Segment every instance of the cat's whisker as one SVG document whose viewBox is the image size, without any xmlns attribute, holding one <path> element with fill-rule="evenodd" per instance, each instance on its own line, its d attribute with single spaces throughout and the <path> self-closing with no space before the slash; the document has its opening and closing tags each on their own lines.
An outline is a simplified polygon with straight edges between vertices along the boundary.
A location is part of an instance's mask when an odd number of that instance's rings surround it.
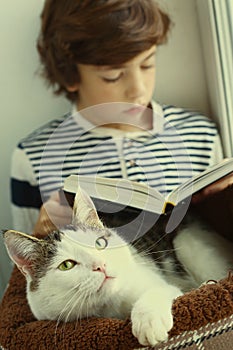
<svg viewBox="0 0 233 350">
<path fill-rule="evenodd" d="M 141 255 L 145 253 L 146 252 L 154 252 L 153 249 L 157 247 L 157 242 L 153 242 L 155 243 L 150 244 L 150 246 L 145 249 L 141 249 L 139 254 Z M 155 252 L 158 253 L 162 253 L 164 251 L 168 251 L 175 252 L 180 248 L 172 246 L 171 248 L 160 250 L 156 249 Z M 135 254 L 138 254 L 138 252 L 137 250 Z"/>
<path fill-rule="evenodd" d="M 160 258 L 161 260 L 161 256 L 162 254 L 163 258 L 165 258 L 170 255 L 175 251 L 173 250 L 165 250 L 161 251 L 154 251 L 148 252 L 144 254 L 140 255 L 145 258 L 147 257 L 152 258 L 155 262 L 159 260 Z M 159 255 L 157 258 L 156 255 Z"/>
<path fill-rule="evenodd" d="M 91 305 L 90 301 L 91 297 L 91 293 L 89 292 L 86 298 L 86 318 L 90 317 L 89 316 L 89 311 L 90 307 L 89 306 Z"/>
<path fill-rule="evenodd" d="M 81 310 L 85 300 L 86 300 L 86 297 L 84 291 L 85 291 L 82 287 L 82 292 L 80 296 L 75 293 L 71 296 L 65 305 L 60 314 L 56 325 L 56 330 L 60 321 L 61 322 L 63 323 L 62 329 L 63 328 L 64 329 L 63 333 L 65 334 L 65 328 L 66 322 L 68 322 L 70 318 L 70 316 L 73 310 L 79 315 L 80 315 L 80 321 L 83 317 L 80 311 Z M 69 293 L 70 294 L 81 285 L 80 281 Z M 88 287 L 88 281 L 85 281 L 82 286 Z M 85 289 L 88 290 L 88 288 Z"/>
<path fill-rule="evenodd" d="M 138 246 L 140 247 L 137 247 L 136 243 L 134 247 L 136 250 L 136 254 L 137 254 L 139 250 L 141 255 L 141 253 L 147 251 L 151 251 L 152 248 L 153 250 L 153 248 L 158 246 L 158 241 L 154 242 L 149 244 L 151 245 L 147 246 L 146 250 L 144 247 L 145 243 L 147 245 L 145 242 L 142 247 Z"/>
<path fill-rule="evenodd" d="M 69 310 L 71 305 L 73 304 L 73 299 L 77 298 L 77 293 L 75 292 L 74 294 L 74 291 L 77 291 L 80 287 L 82 284 L 82 282 L 78 282 L 72 289 L 67 291 L 67 292 L 64 296 L 64 297 L 69 299 L 61 311 L 57 320 L 55 331 L 55 335 L 56 334 L 57 328 L 60 322 L 66 322 L 69 320 L 69 316 L 72 311 L 71 309 L 67 315 L 67 310 Z M 78 298 L 75 304 L 78 302 L 80 298 Z M 64 316 L 66 316 L 65 318 L 64 320 Z M 67 297 L 71 296 L 70 297 L 70 298 Z"/>
<path fill-rule="evenodd" d="M 151 257 L 153 254 L 153 260 L 155 259 L 154 255 L 159 254 L 161 255 L 162 254 L 166 253 L 167 256 L 169 254 L 176 251 L 175 249 L 171 249 L 157 250 L 153 251 L 155 250 L 147 249 L 149 250 L 145 250 L 141 252 L 140 251 L 140 256 L 143 257 L 148 257 L 146 256 Z"/>
<path fill-rule="evenodd" d="M 161 266 L 160 271 L 165 272 L 169 272 L 170 273 L 174 272 L 174 268 L 172 269 L 166 269 L 162 267 Z M 177 271 L 177 273 L 178 273 L 178 272 Z"/>
<path fill-rule="evenodd" d="M 162 235 L 161 236 L 161 237 L 157 239 L 157 241 L 152 242 L 151 240 L 150 242 L 150 246 L 157 245 L 167 236 L 171 234 L 166 232 Z M 137 246 L 142 240 L 144 243 L 145 239 L 145 235 L 141 236 L 138 240 L 134 240 L 134 242 L 132 244 L 133 247 Z M 156 237 L 156 232 L 154 234 Z"/>
<path fill-rule="evenodd" d="M 69 317 L 72 312 L 73 308 L 74 310 L 73 300 L 73 298 L 76 306 L 78 304 L 81 299 L 82 303 L 85 301 L 85 297 L 84 293 L 85 291 L 84 287 L 87 286 L 88 286 L 88 282 L 86 280 L 85 284 L 82 284 L 82 292 L 77 297 L 77 295 L 75 292 L 65 306 L 61 314 L 64 313 L 66 314 L 65 321 L 66 323 L 69 319 Z M 72 308 L 69 308 L 70 305 L 72 305 Z M 69 312 L 68 313 L 65 311 L 69 310 Z"/>
<path fill-rule="evenodd" d="M 152 254 L 157 254 L 170 253 L 176 251 L 172 249 L 164 249 L 162 250 L 146 250 L 140 253 L 140 256 L 145 256 L 143 257 L 154 255 Z"/>
<path fill-rule="evenodd" d="M 64 299 L 68 298 L 70 294 L 74 293 L 73 292 L 78 290 L 81 285 L 81 282 L 78 282 L 78 283 L 65 293 L 63 296 Z"/>
<path fill-rule="evenodd" d="M 58 317 L 55 329 L 55 338 L 56 340 L 56 335 L 58 327 L 61 322 L 62 326 L 62 330 L 63 328 L 64 330 L 62 333 L 65 331 L 65 323 L 63 321 L 63 316 L 61 316 L 65 313 L 67 306 L 68 303 L 69 305 L 70 301 L 68 301 L 64 308 L 61 311 Z"/>
</svg>

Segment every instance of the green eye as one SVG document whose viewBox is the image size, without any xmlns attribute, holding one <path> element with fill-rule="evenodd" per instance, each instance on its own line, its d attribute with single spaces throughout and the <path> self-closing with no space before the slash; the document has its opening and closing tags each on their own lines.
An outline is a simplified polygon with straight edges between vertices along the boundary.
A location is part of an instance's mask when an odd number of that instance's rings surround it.
<svg viewBox="0 0 233 350">
<path fill-rule="evenodd" d="M 108 243 L 107 239 L 103 236 L 102 236 L 98 238 L 97 239 L 95 242 L 95 246 L 97 250 L 102 250 L 106 248 L 108 244 Z"/>
<path fill-rule="evenodd" d="M 58 269 L 61 271 L 67 271 L 73 268 L 77 263 L 75 261 L 69 260 L 67 260 L 63 262 L 58 266 Z"/>
</svg>

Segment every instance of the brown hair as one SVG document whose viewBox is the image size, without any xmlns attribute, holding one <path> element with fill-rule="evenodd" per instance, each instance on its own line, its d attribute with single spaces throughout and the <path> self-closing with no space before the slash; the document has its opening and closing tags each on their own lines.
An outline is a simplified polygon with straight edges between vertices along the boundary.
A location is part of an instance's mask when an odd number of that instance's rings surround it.
<svg viewBox="0 0 233 350">
<path fill-rule="evenodd" d="M 49 84 L 53 86 L 56 94 L 65 94 L 68 99 L 72 101 L 77 100 L 77 93 L 72 93 L 67 91 L 66 87 L 71 86 L 80 81 L 77 67 L 77 63 L 96 65 L 106 65 L 123 64 L 142 52 L 149 49 L 153 45 L 159 45 L 165 42 L 170 24 L 170 19 L 164 12 L 159 9 L 154 0 L 46 0 L 41 17 L 41 31 L 38 39 L 37 46 L 43 68 L 42 72 Z"/>
</svg>

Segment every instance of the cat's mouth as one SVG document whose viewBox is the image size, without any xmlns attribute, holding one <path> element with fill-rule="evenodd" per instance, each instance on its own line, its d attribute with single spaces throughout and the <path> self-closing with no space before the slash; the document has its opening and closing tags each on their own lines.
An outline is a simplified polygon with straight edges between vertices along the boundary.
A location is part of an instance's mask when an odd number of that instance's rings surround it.
<svg viewBox="0 0 233 350">
<path fill-rule="evenodd" d="M 107 285 L 105 284 L 112 280 L 116 278 L 112 276 L 105 275 L 105 277 L 103 281 L 97 291 L 97 292 L 101 292 L 100 291 L 103 287 L 103 286 Z"/>
</svg>

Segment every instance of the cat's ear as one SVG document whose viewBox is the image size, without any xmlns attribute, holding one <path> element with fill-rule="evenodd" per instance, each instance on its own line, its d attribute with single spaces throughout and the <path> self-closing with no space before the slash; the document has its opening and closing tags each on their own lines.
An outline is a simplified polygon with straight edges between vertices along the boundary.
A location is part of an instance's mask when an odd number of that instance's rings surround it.
<svg viewBox="0 0 233 350">
<path fill-rule="evenodd" d="M 42 245 L 40 245 L 41 240 L 35 237 L 16 231 L 12 230 L 8 230 L 3 233 L 4 242 L 9 255 L 11 259 L 17 266 L 21 272 L 25 275 L 31 275 L 33 268 L 33 262 L 38 254 L 38 247 Z"/>
<path fill-rule="evenodd" d="M 93 227 L 100 228 L 102 229 L 104 226 L 100 219 L 99 219 L 95 206 L 93 202 L 86 192 L 79 187 L 75 196 L 73 208 L 73 216 L 72 223 L 75 225 L 82 224 Z"/>
</svg>

